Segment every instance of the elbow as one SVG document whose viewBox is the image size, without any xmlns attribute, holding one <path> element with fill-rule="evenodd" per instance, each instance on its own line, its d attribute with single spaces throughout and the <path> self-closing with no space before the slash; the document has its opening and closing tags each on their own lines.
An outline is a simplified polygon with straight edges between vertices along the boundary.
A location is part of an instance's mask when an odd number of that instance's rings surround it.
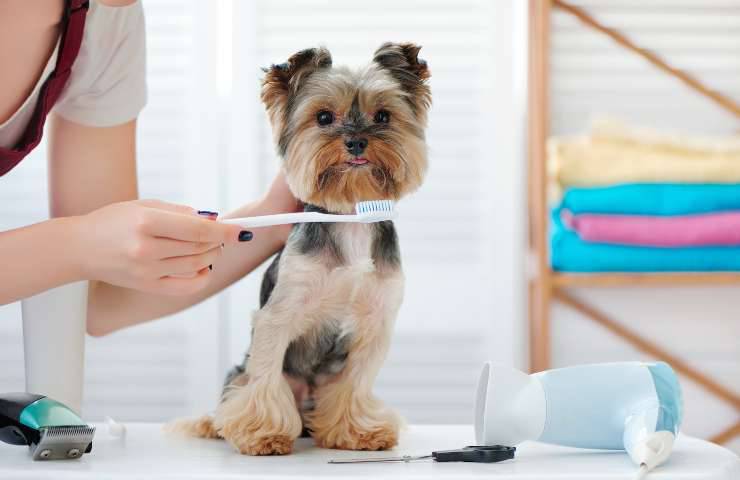
<svg viewBox="0 0 740 480">
<path fill-rule="evenodd" d="M 110 334 L 113 330 L 107 327 L 104 323 L 97 319 L 93 318 L 89 315 L 87 320 L 86 327 L 87 334 L 92 337 L 98 338 Z"/>
<path fill-rule="evenodd" d="M 86 331 L 89 336 L 98 338 L 105 336 L 115 331 L 114 323 L 115 313 L 111 308 L 107 307 L 111 303 L 106 301 L 105 291 L 100 287 L 104 286 L 99 282 L 91 282 L 88 295 L 88 299 L 86 325 Z"/>
<path fill-rule="evenodd" d="M 111 314 L 100 311 L 95 302 L 91 301 L 93 299 L 88 299 L 88 307 L 86 323 L 86 331 L 89 336 L 94 337 L 101 337 L 110 334 L 115 330 L 112 326 L 110 320 Z"/>
</svg>

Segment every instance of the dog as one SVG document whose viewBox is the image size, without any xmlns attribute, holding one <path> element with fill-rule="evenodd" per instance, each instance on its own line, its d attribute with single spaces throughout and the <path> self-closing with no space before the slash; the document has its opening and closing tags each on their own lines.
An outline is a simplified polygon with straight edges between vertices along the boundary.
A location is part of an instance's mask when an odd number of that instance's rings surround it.
<svg viewBox="0 0 740 480">
<path fill-rule="evenodd" d="M 384 450 L 396 446 L 402 419 L 371 392 L 388 349 L 395 319 L 403 298 L 404 280 L 396 231 L 391 220 L 373 223 L 302 223 L 294 226 L 283 249 L 275 257 L 264 276 L 260 293 L 260 309 L 253 314 L 252 340 L 244 362 L 228 373 L 221 402 L 213 415 L 174 423 L 171 429 L 202 437 L 224 438 L 244 455 L 290 454 L 295 439 L 303 432 L 311 435 L 320 447 L 356 450 Z M 283 63 L 266 69 L 261 94 L 273 131 L 275 143 L 290 190 L 305 206 L 305 210 L 338 214 L 352 214 L 357 202 L 380 199 L 398 200 L 421 186 L 427 169 L 426 124 L 431 101 L 428 64 L 417 57 L 421 47 L 408 43 L 386 43 L 376 50 L 370 64 L 358 70 L 333 66 L 330 52 L 324 48 L 303 49 Z"/>
</svg>

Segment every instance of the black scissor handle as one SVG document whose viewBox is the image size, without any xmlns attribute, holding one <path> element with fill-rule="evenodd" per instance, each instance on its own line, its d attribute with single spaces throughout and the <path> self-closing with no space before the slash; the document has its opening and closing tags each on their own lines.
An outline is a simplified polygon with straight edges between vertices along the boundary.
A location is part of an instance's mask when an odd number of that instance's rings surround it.
<svg viewBox="0 0 740 480">
<path fill-rule="evenodd" d="M 510 447 L 498 445 L 492 446 L 467 446 L 462 449 L 432 452 L 432 457 L 435 461 L 442 462 L 461 462 L 494 463 L 514 458 L 516 447 Z"/>
</svg>

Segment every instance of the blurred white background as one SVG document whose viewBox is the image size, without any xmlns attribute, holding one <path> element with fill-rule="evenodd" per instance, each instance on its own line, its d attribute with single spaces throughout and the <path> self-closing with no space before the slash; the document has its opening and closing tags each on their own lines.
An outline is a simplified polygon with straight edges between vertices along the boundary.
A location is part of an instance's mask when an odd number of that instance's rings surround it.
<svg viewBox="0 0 740 480">
<path fill-rule="evenodd" d="M 410 422 L 471 422 L 476 375 L 486 358 L 524 366 L 524 181 L 523 140 L 525 83 L 524 2 L 475 0 L 419 0 L 362 2 L 301 0 L 219 1 L 145 0 L 148 40 L 149 102 L 139 121 L 139 168 L 141 197 L 156 198 L 224 212 L 259 197 L 278 168 L 265 114 L 259 100 L 260 67 L 285 61 L 294 51 L 322 44 L 331 50 L 335 64 L 360 65 L 369 61 L 375 48 L 385 41 L 412 41 L 423 45 L 421 57 L 429 61 L 434 102 L 428 132 L 431 169 L 426 183 L 418 193 L 401 204 L 398 226 L 407 278 L 406 299 L 399 318 L 391 352 L 377 386 L 378 393 L 399 409 Z M 207 411 L 215 406 L 225 371 L 241 358 L 249 342 L 250 312 L 255 308 L 262 269 L 215 298 L 178 315 L 88 342 L 84 415 L 93 420 L 108 414 L 120 420 L 163 420 L 180 415 Z M 0 229 L 12 228 L 47 218 L 44 148 L 3 179 L 0 189 Z M 11 304 L 0 309 L 0 391 L 23 390 L 23 374 L 20 307 Z"/>
</svg>

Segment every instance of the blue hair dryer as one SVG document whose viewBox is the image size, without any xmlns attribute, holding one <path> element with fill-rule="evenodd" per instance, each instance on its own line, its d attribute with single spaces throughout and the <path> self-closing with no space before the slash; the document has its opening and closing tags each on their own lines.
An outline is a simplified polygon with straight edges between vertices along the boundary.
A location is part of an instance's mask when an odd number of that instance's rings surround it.
<svg viewBox="0 0 740 480">
<path fill-rule="evenodd" d="M 511 367 L 489 363 L 484 366 L 478 386 L 475 415 L 476 442 L 480 445 L 499 445 L 514 446 L 526 440 L 531 440 L 573 447 L 597 449 L 625 450 L 644 473 L 665 461 L 669 456 L 682 419 L 682 395 L 676 374 L 667 363 L 622 362 L 578 366 L 556 369 L 528 375 Z"/>
</svg>

